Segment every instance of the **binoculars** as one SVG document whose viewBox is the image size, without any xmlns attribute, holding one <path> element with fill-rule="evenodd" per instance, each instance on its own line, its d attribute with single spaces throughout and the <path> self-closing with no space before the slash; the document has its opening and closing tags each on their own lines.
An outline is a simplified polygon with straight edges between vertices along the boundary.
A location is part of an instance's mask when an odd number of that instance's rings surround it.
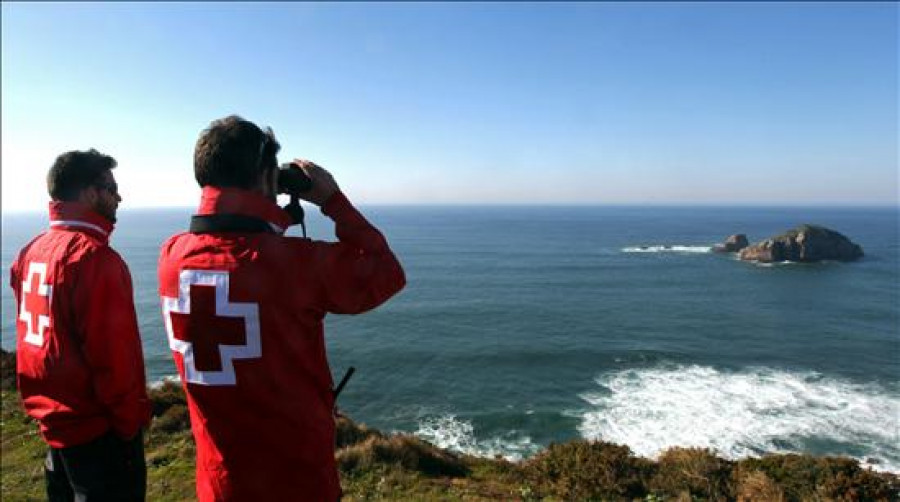
<svg viewBox="0 0 900 502">
<path fill-rule="evenodd" d="M 279 194 L 287 194 L 292 196 L 296 196 L 303 192 L 308 191 L 312 186 L 312 181 L 299 166 L 297 166 L 292 163 L 284 163 L 279 166 L 279 170 L 277 183 Z"/>
</svg>

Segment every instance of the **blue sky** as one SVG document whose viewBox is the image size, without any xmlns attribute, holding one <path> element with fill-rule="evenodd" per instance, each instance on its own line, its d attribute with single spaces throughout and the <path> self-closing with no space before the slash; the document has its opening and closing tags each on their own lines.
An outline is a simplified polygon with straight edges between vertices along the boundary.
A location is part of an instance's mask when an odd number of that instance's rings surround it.
<svg viewBox="0 0 900 502">
<path fill-rule="evenodd" d="M 672 204 L 896 204 L 898 195 L 898 5 L 894 3 L 460 3 L 245 4 L 241 3 L 33 4 L 2 4 L 2 211 L 43 210 L 47 199 L 44 177 L 55 156 L 66 150 L 96 148 L 117 158 L 124 207 L 194 206 L 200 193 L 192 176 L 192 152 L 198 133 L 212 120 L 234 112 L 261 125 L 272 125 L 283 146 L 281 158 L 306 157 L 328 168 L 351 199 L 361 203 Z"/>
</svg>

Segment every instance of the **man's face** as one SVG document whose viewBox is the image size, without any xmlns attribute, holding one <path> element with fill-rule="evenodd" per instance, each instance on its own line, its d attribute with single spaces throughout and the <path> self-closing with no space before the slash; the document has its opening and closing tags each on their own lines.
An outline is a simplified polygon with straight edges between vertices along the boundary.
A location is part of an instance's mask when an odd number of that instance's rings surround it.
<svg viewBox="0 0 900 502">
<path fill-rule="evenodd" d="M 94 191 L 96 196 L 90 197 L 88 202 L 94 211 L 110 220 L 112 223 L 116 222 L 116 214 L 117 208 L 122 199 L 118 192 L 118 187 L 114 177 L 111 171 L 107 171 L 88 189 Z"/>
</svg>

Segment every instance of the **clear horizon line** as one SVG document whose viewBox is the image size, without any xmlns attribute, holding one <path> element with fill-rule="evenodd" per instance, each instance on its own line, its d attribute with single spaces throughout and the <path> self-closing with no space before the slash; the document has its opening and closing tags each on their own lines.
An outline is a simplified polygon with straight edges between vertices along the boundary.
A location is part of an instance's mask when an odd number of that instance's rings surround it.
<svg viewBox="0 0 900 502">
<path fill-rule="evenodd" d="M 873 202 L 869 203 L 851 202 L 813 202 L 793 203 L 785 201 L 769 202 L 725 202 L 721 201 L 705 202 L 664 201 L 642 202 L 634 202 L 470 202 L 447 202 L 443 203 L 425 202 L 363 202 L 353 204 L 360 207 L 406 207 L 461 208 L 494 207 L 498 208 L 509 207 L 561 207 L 618 207 L 625 208 L 648 207 L 680 207 L 687 208 L 696 207 L 719 208 L 817 208 L 900 209 L 900 202 Z M 168 206 L 151 206 L 119 207 L 120 212 L 159 210 L 195 210 L 197 205 L 170 205 Z M 43 213 L 47 208 L 14 208 L 10 209 L 2 208 L 1 215 Z M 307 206 L 311 206 L 310 202 L 305 204 Z"/>
</svg>

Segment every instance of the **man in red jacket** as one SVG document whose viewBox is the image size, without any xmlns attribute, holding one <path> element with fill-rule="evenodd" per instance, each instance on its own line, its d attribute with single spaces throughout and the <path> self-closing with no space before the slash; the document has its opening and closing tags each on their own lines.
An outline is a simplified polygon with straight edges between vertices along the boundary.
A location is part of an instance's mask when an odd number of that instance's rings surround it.
<svg viewBox="0 0 900 502">
<path fill-rule="evenodd" d="M 125 262 L 107 243 L 116 219 L 116 210 L 121 199 L 111 170 L 116 166 L 115 160 L 94 150 L 68 152 L 58 157 L 47 175 L 48 190 L 51 197 L 49 230 L 36 237 L 21 250 L 11 268 L 11 283 L 17 304 L 17 385 L 26 412 L 39 423 L 41 435 L 50 447 L 44 468 L 49 500 L 53 501 L 144 500 L 146 482 L 142 430 L 149 422 L 150 408 L 146 390 L 142 351 L 134 307 L 131 277 Z"/>
<path fill-rule="evenodd" d="M 273 134 L 235 115 L 213 122 L 201 135 L 195 147 L 194 172 L 202 191 L 198 214 L 192 219 L 190 232 L 175 235 L 163 244 L 159 263 L 159 281 L 163 314 L 171 348 L 186 392 L 197 450 L 196 481 L 199 501 L 336 501 L 341 493 L 334 457 L 334 432 L 332 382 L 323 335 L 323 320 L 327 312 L 350 314 L 365 312 L 384 302 L 405 286 L 405 274 L 381 233 L 354 208 L 327 171 L 306 160 L 293 162 L 312 180 L 312 188 L 300 195 L 334 221 L 339 242 L 329 243 L 282 235 L 295 220 L 276 204 L 278 172 L 276 155 L 280 147 Z"/>
</svg>

